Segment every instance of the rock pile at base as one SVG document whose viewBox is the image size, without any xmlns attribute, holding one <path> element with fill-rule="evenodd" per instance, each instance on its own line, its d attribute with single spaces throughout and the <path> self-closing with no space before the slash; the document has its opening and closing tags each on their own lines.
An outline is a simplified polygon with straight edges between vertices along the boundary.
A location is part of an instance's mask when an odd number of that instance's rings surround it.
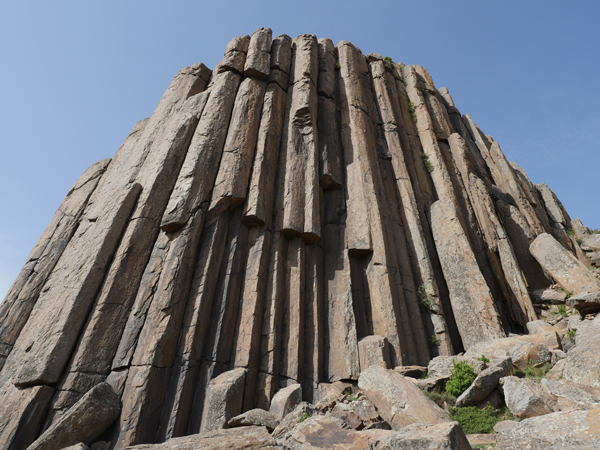
<svg viewBox="0 0 600 450">
<path fill-rule="evenodd" d="M 213 71 L 199 62 L 178 72 L 150 117 L 137 123 L 112 160 L 95 162 L 75 183 L 30 254 L 0 308 L 0 450 L 22 450 L 68 423 L 79 423 L 81 406 L 99 386 L 110 386 L 120 409 L 95 422 L 94 437 L 73 432 L 72 437 L 100 450 L 155 443 L 203 432 L 207 439 L 236 441 L 239 431 L 220 429 L 258 419 L 239 416 L 256 409 L 270 410 L 297 442 L 335 426 L 335 419 L 305 421 L 302 430 L 285 421 L 300 407 L 303 415 L 332 393 L 355 392 L 360 376 L 379 371 L 391 379 L 405 373 L 423 373 L 430 361 L 467 351 L 468 359 L 480 357 L 473 349 L 527 333 L 527 325 L 560 294 L 547 292 L 558 283 L 583 313 L 597 311 L 598 273 L 587 269 L 600 261 L 597 234 L 569 216 L 547 184 L 533 184 L 520 166 L 507 161 L 498 144 L 466 114 L 461 114 L 447 88 L 437 88 L 426 69 L 362 52 L 352 44 L 309 35 L 272 37 L 270 28 L 263 28 L 233 39 Z M 516 368 L 533 361 L 556 360 L 573 343 L 550 332 L 519 344 L 494 347 L 494 358 L 510 358 Z M 337 411 L 348 423 L 372 426 L 383 418 L 401 432 L 418 417 L 404 409 L 404 417 L 368 418 L 341 405 Z M 439 448 L 458 442 L 456 427 L 437 422 L 431 430 L 414 425 L 415 436 L 439 436 Z M 594 374 L 581 369 L 591 349 L 571 352 L 564 363 L 565 377 L 587 379 Z M 273 445 L 267 432 L 254 429 L 251 442 Z M 435 391 L 445 380 L 441 375 L 418 382 Z M 481 386 L 505 373 L 499 369 L 482 374 Z M 397 435 L 385 445 L 399 449 L 403 438 Z M 473 403 L 488 392 L 471 392 Z M 355 434 L 342 427 L 340 440 Z M 373 442 L 367 432 L 360 442 Z"/>
</svg>

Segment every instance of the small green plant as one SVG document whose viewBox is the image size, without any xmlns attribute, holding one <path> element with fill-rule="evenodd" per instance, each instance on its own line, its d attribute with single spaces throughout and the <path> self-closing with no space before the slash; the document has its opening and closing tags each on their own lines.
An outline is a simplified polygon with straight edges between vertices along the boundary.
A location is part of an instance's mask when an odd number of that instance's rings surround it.
<svg viewBox="0 0 600 450">
<path fill-rule="evenodd" d="M 303 422 L 310 417 L 308 413 L 304 413 L 301 418 L 300 421 L 301 422 Z"/>
<path fill-rule="evenodd" d="M 489 363 L 490 361 L 483 353 L 481 356 L 477 358 L 477 360 L 485 363 Z"/>
<path fill-rule="evenodd" d="M 429 173 L 433 172 L 434 169 L 432 164 L 429 159 L 427 154 L 423 152 L 421 156 L 424 164 L 426 168 Z"/>
<path fill-rule="evenodd" d="M 556 287 L 556 290 L 562 291 L 565 290 L 561 287 Z"/>
<path fill-rule="evenodd" d="M 512 374 L 520 378 L 528 378 L 539 383 L 546 375 L 552 366 L 550 362 L 548 362 L 539 367 L 534 367 L 534 363 L 531 359 L 528 364 L 524 369 L 525 370 L 517 369 Z"/>
<path fill-rule="evenodd" d="M 499 422 L 503 420 L 514 420 L 514 416 L 507 414 L 511 412 L 505 408 L 499 409 L 489 406 L 484 409 L 480 409 L 474 406 L 469 407 L 453 407 L 448 409 L 452 420 L 459 422 L 463 430 L 467 434 L 474 434 L 493 433 L 493 427 Z"/>
<path fill-rule="evenodd" d="M 439 345 L 440 343 L 440 339 L 435 335 L 433 335 L 427 340 L 429 347 L 435 347 Z"/>
<path fill-rule="evenodd" d="M 456 401 L 456 397 L 455 397 L 450 394 L 446 392 L 440 393 L 432 392 L 428 392 L 424 391 L 424 394 L 432 400 L 439 406 L 443 408 L 447 405 L 454 406 Z"/>
<path fill-rule="evenodd" d="M 451 375 L 446 384 L 445 391 L 455 397 L 459 397 L 471 384 L 477 376 L 474 370 L 473 366 L 464 361 L 456 363 L 453 360 L 453 367 Z"/>
<path fill-rule="evenodd" d="M 573 292 L 569 291 L 566 294 L 566 299 L 568 299 L 572 297 L 573 296 Z M 561 313 L 562 316 L 562 313 L 560 311 L 560 307 L 562 306 L 564 309 L 565 305 L 560 305 L 559 306 L 559 313 Z M 566 313 L 566 310 L 565 311 Z"/>
<path fill-rule="evenodd" d="M 571 329 L 572 330 L 568 330 L 566 333 L 570 340 L 574 343 L 576 342 L 576 336 L 577 330 Z"/>
<path fill-rule="evenodd" d="M 413 102 L 409 102 L 408 105 L 408 109 L 410 113 L 412 119 L 414 123 L 417 123 L 417 117 L 415 111 L 414 104 Z"/>
<path fill-rule="evenodd" d="M 336 62 L 334 68 L 335 66 L 335 70 L 340 70 L 341 68 L 341 66 L 339 62 Z"/>
<path fill-rule="evenodd" d="M 572 238 L 575 238 L 576 236 L 575 232 L 573 231 L 575 230 L 569 229 L 567 230 L 566 231 L 567 235 Z"/>
<path fill-rule="evenodd" d="M 425 95 L 425 94 L 429 94 L 431 92 L 426 88 L 420 88 L 421 92 Z"/>
<path fill-rule="evenodd" d="M 590 234 L 600 234 L 600 229 L 590 229 Z"/>
<path fill-rule="evenodd" d="M 583 244 L 583 239 L 576 237 L 575 240 L 577 243 L 577 244 L 581 246 L 582 242 Z"/>
<path fill-rule="evenodd" d="M 407 82 L 403 79 L 401 79 L 402 84 L 406 87 L 407 86 Z"/>
<path fill-rule="evenodd" d="M 425 285 L 421 285 L 417 292 L 418 296 L 419 307 L 424 311 L 425 311 L 429 310 L 432 305 L 433 300 L 431 296 L 427 293 Z"/>
<path fill-rule="evenodd" d="M 384 60 L 389 62 L 392 63 L 393 63 L 393 61 L 391 57 L 387 56 L 383 58 Z"/>
<path fill-rule="evenodd" d="M 558 314 L 562 316 L 563 317 L 567 317 L 566 305 L 558 305 Z M 570 298 L 569 297 L 568 293 L 566 298 Z"/>
</svg>

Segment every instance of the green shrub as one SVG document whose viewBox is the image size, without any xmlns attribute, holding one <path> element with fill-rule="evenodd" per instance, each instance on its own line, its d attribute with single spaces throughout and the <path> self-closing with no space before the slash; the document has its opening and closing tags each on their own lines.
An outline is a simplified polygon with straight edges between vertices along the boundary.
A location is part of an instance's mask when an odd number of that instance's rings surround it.
<svg viewBox="0 0 600 450">
<path fill-rule="evenodd" d="M 435 347 L 439 345 L 440 344 L 440 340 L 439 339 L 436 335 L 433 335 L 427 340 L 429 347 Z"/>
<path fill-rule="evenodd" d="M 576 339 L 576 336 L 577 330 L 571 329 L 572 330 L 568 330 L 566 334 L 573 343 L 575 343 Z"/>
<path fill-rule="evenodd" d="M 569 229 L 567 230 L 566 231 L 567 235 L 572 238 L 575 238 L 576 236 L 575 232 L 573 231 L 575 230 Z"/>
<path fill-rule="evenodd" d="M 413 102 L 409 102 L 408 105 L 408 109 L 410 113 L 412 119 L 414 123 L 417 123 L 417 117 L 415 111 L 414 104 Z"/>
<path fill-rule="evenodd" d="M 421 156 L 424 164 L 428 172 L 431 173 L 434 169 L 432 164 L 429 159 L 427 154 L 423 152 Z"/>
<path fill-rule="evenodd" d="M 569 291 L 566 294 L 566 299 L 568 299 L 572 297 L 573 296 L 573 292 Z M 564 310 L 565 306 L 566 305 L 559 305 L 559 314 L 564 315 L 561 312 L 561 306 L 562 306 Z M 566 310 L 565 308 L 565 312 L 566 314 Z M 564 317 L 566 317 L 565 315 Z"/>
<path fill-rule="evenodd" d="M 341 66 L 339 62 L 336 62 L 334 68 L 335 66 L 335 70 L 340 70 L 341 68 Z"/>
<path fill-rule="evenodd" d="M 471 384 L 477 376 L 472 366 L 464 361 L 456 363 L 453 360 L 453 369 L 451 375 L 446 384 L 445 391 L 455 397 L 459 397 Z"/>
<path fill-rule="evenodd" d="M 454 406 L 457 398 L 446 392 L 440 393 L 432 392 L 428 392 L 424 391 L 424 394 L 432 400 L 439 406 L 443 408 L 447 405 Z"/>
<path fill-rule="evenodd" d="M 567 317 L 566 305 L 558 305 L 558 314 L 562 316 L 563 317 Z M 567 292 L 567 299 L 571 297 L 569 294 L 573 295 L 572 294 L 570 291 L 568 294 Z"/>
<path fill-rule="evenodd" d="M 544 378 L 548 372 L 552 367 L 551 363 L 548 362 L 539 367 L 533 367 L 533 360 L 530 360 L 528 364 L 524 370 L 517 369 L 512 374 L 516 376 L 522 378 L 528 378 L 540 383 L 542 378 Z"/>
<path fill-rule="evenodd" d="M 600 234 L 600 229 L 590 229 L 590 234 Z"/>
<path fill-rule="evenodd" d="M 470 407 L 453 407 L 448 409 L 452 420 L 459 422 L 465 434 L 474 434 L 493 433 L 493 427 L 499 422 L 503 420 L 515 420 L 514 416 L 506 409 L 497 409 L 491 406 L 484 409 L 480 409 L 474 406 Z"/>
<path fill-rule="evenodd" d="M 477 360 L 485 363 L 489 363 L 490 361 L 486 356 L 482 354 L 481 356 L 477 358 Z"/>
<path fill-rule="evenodd" d="M 303 422 L 310 417 L 308 413 L 304 413 L 300 420 L 300 422 Z"/>
<path fill-rule="evenodd" d="M 421 285 L 417 292 L 418 296 L 419 307 L 423 310 L 425 311 L 429 310 L 432 304 L 432 297 L 427 293 L 425 285 Z"/>
<path fill-rule="evenodd" d="M 393 63 L 393 61 L 391 57 L 387 56 L 383 58 L 384 60 L 389 62 L 392 63 Z"/>
</svg>

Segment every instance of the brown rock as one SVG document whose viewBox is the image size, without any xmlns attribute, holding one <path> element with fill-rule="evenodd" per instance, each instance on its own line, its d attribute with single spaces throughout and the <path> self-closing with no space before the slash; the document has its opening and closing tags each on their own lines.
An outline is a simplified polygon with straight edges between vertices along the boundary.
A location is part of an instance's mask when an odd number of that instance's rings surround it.
<svg viewBox="0 0 600 450">
<path fill-rule="evenodd" d="M 385 369 L 390 369 L 390 361 L 388 344 L 386 338 L 382 336 L 375 336 L 368 336 L 360 340 L 358 344 L 359 348 L 360 363 L 361 367 L 361 372 L 374 365 L 382 367 Z"/>
<path fill-rule="evenodd" d="M 551 413 L 553 411 L 547 401 L 547 397 L 541 385 L 529 379 L 522 379 L 514 376 L 510 376 L 501 379 L 501 386 L 507 406 L 514 415 L 522 419 Z"/>
<path fill-rule="evenodd" d="M 372 366 L 361 373 L 359 380 L 359 387 L 374 404 L 382 418 L 387 421 L 395 431 L 412 423 L 433 425 L 450 421 L 449 415 L 421 392 L 415 385 L 396 372 L 376 366 Z"/>
<path fill-rule="evenodd" d="M 422 448 L 441 450 L 468 450 L 472 447 L 460 426 L 457 422 L 447 422 L 449 423 L 431 424 L 412 424 L 407 426 L 391 435 L 385 440 L 380 448 L 387 450 L 404 450 Z"/>
<path fill-rule="evenodd" d="M 285 388 L 279 390 L 272 399 L 270 407 L 270 412 L 277 420 L 281 421 L 288 414 L 296 408 L 302 401 L 302 387 L 298 384 L 293 384 Z"/>
<path fill-rule="evenodd" d="M 265 426 L 271 433 L 279 424 L 279 422 L 274 415 L 267 411 L 257 408 L 245 412 L 229 420 L 228 424 L 230 428 L 245 426 Z"/>
<path fill-rule="evenodd" d="M 536 303 L 548 303 L 552 304 L 559 303 L 565 303 L 566 297 L 566 293 L 561 290 L 561 291 L 553 289 L 540 289 L 529 292 L 533 302 Z"/>
<path fill-rule="evenodd" d="M 584 317 L 588 314 L 595 314 L 600 312 L 600 292 L 595 292 L 593 293 L 589 293 L 581 294 L 574 296 L 570 297 L 566 302 L 568 306 L 575 308 L 579 312 L 582 317 Z"/>
<path fill-rule="evenodd" d="M 281 35 L 274 38 L 271 47 L 271 68 L 269 76 L 269 83 L 277 83 L 284 91 L 288 91 L 289 79 L 289 74 L 291 61 L 292 47 L 292 39 L 286 35 Z"/>
<path fill-rule="evenodd" d="M 259 28 L 253 32 L 250 40 L 244 68 L 244 74 L 249 77 L 254 77 L 263 79 L 267 79 L 270 72 L 271 61 L 270 60 L 272 32 L 270 28 Z"/>
<path fill-rule="evenodd" d="M 231 40 L 228 44 L 225 51 L 223 59 L 220 62 L 215 69 L 214 74 L 218 74 L 230 70 L 234 71 L 240 74 L 244 73 L 244 68 L 247 54 L 251 38 L 247 35 L 243 36 L 239 36 Z"/>
<path fill-rule="evenodd" d="M 600 234 L 594 234 L 584 239 L 581 245 L 582 250 L 587 251 L 596 252 L 600 251 Z"/>
<path fill-rule="evenodd" d="M 573 230 L 577 238 L 581 239 L 585 239 L 586 238 L 590 235 L 590 231 L 589 228 L 584 225 L 579 218 L 577 218 L 572 220 L 570 224 L 571 226 L 570 228 Z"/>
<path fill-rule="evenodd" d="M 36 450 L 40 449 L 57 450 L 82 442 L 89 445 L 119 416 L 121 407 L 120 400 L 110 385 L 106 383 L 100 383 L 89 391 L 59 420 L 42 434 L 34 443 L 29 446 L 27 450 Z"/>
<path fill-rule="evenodd" d="M 241 368 L 237 368 L 222 374 L 212 380 L 209 385 L 206 395 L 204 410 L 202 416 L 202 423 L 201 432 L 211 431 L 223 428 L 227 428 L 229 420 L 240 414 L 242 403 L 244 382 L 247 370 Z"/>
<path fill-rule="evenodd" d="M 600 388 L 600 316 L 598 316 L 592 321 L 586 320 L 577 328 L 576 342 L 576 346 L 568 352 L 563 371 L 563 375 L 565 379 L 593 387 Z"/>
<path fill-rule="evenodd" d="M 544 233 L 537 237 L 530 247 L 530 251 L 547 273 L 551 275 L 565 291 L 571 292 L 577 294 L 588 292 L 596 292 L 600 291 L 600 282 L 590 273 L 585 265 L 578 260 L 557 241 L 550 234 Z"/>
</svg>

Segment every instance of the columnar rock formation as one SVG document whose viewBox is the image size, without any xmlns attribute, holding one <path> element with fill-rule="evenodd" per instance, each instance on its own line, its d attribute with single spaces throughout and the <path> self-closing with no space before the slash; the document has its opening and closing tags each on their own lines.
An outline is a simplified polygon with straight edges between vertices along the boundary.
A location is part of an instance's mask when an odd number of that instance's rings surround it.
<svg viewBox="0 0 600 450">
<path fill-rule="evenodd" d="M 177 73 L 151 117 L 138 122 L 113 159 L 96 162 L 77 181 L 32 251 L 0 309 L 0 449 L 24 449 L 56 422 L 92 388 L 106 381 L 122 400 L 120 416 L 98 439 L 112 442 L 113 448 L 156 442 L 210 428 L 202 423 L 209 397 L 233 395 L 210 381 L 230 370 L 228 385 L 239 398 L 238 413 L 257 407 L 267 409 L 277 390 L 299 382 L 305 400 L 317 401 L 323 383 L 358 379 L 361 372 L 358 340 L 371 335 L 382 336 L 391 365 L 426 365 L 433 356 L 455 354 L 476 343 L 523 331 L 527 322 L 537 319 L 527 290 L 549 287 L 551 280 L 528 250 L 538 235 L 546 233 L 576 257 L 585 258 L 567 232 L 571 219 L 547 185 L 534 185 L 523 170 L 505 158 L 498 143 L 483 133 L 468 115 L 461 115 L 447 89 L 437 89 L 424 67 L 392 62 L 378 54 L 363 55 L 354 45 L 308 35 L 274 37 L 268 27 L 230 41 L 222 60 L 212 72 L 200 62 Z"/>
</svg>

